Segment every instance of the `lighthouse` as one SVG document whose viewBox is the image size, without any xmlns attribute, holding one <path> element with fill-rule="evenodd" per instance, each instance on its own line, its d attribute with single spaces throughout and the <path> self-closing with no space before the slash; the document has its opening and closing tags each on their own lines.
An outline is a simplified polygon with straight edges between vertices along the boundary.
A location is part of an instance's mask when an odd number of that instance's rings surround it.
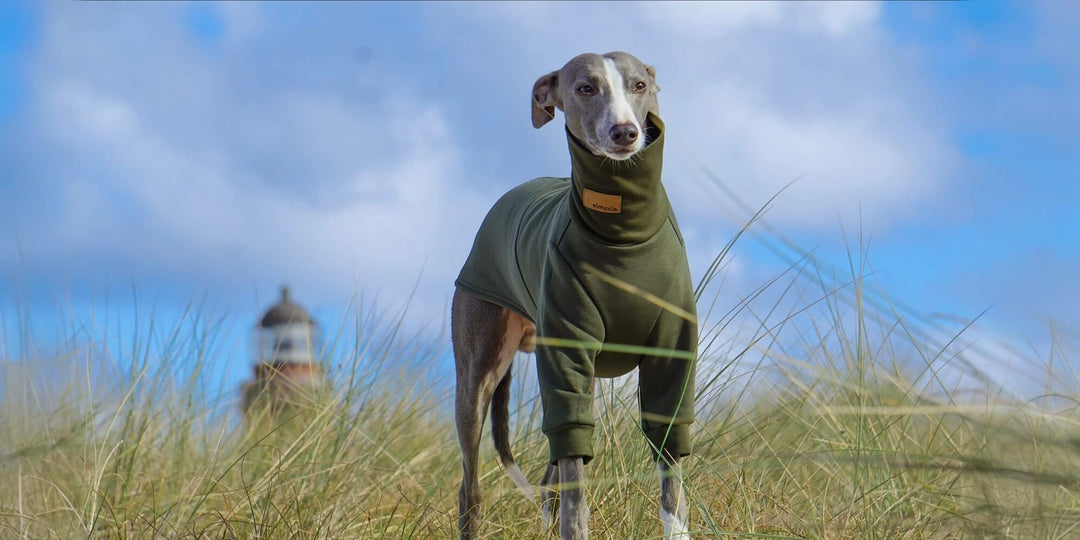
<svg viewBox="0 0 1080 540">
<path fill-rule="evenodd" d="M 316 356 L 315 348 L 320 338 L 318 325 L 304 308 L 292 300 L 289 288 L 283 285 L 279 302 L 268 309 L 256 325 L 254 350 L 255 362 L 252 379 L 243 386 L 242 393 L 244 413 L 251 414 L 259 406 L 268 406 L 271 413 L 276 413 L 291 405 L 300 405 L 310 402 L 325 385 L 325 373 Z"/>
</svg>

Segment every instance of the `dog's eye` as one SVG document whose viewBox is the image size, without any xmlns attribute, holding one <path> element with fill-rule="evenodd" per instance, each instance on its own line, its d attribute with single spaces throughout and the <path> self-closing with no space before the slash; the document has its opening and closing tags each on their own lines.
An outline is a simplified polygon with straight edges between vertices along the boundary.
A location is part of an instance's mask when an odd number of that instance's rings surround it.
<svg viewBox="0 0 1080 540">
<path fill-rule="evenodd" d="M 640 81 L 634 85 L 633 90 L 635 92 L 643 92 L 647 89 L 647 85 L 644 82 Z"/>
<path fill-rule="evenodd" d="M 592 95 L 596 92 L 593 87 L 587 84 L 583 84 L 577 88 L 577 92 L 583 95 Z"/>
</svg>

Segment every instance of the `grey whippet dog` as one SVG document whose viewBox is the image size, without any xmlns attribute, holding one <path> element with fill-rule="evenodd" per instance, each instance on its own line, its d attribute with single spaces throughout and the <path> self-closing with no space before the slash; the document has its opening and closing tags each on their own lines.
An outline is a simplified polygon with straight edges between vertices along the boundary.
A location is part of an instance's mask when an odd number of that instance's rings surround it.
<svg viewBox="0 0 1080 540">
<path fill-rule="evenodd" d="M 542 312 L 546 305 L 563 301 L 558 290 L 543 285 L 555 271 L 535 253 L 558 249 L 550 238 L 533 245 L 510 232 L 494 231 L 484 233 L 485 229 L 517 229 L 521 219 L 512 226 L 487 224 L 507 212 L 503 200 L 512 199 L 511 209 L 526 206 L 512 202 L 515 191 L 562 190 L 544 200 L 570 196 L 570 179 L 545 178 L 525 184 L 507 194 L 488 215 L 458 282 L 452 305 L 451 325 L 457 375 L 455 418 L 462 455 L 463 477 L 459 494 L 459 528 L 462 539 L 476 536 L 480 524 L 479 447 L 484 418 L 490 407 L 494 443 L 502 466 L 530 500 L 534 492 L 515 462 L 509 444 L 509 398 L 512 360 L 516 351 L 537 352 L 538 366 L 546 346 Z M 625 52 L 580 55 L 535 82 L 532 97 L 532 123 L 538 129 L 555 117 L 555 109 L 563 110 L 572 151 L 591 152 L 602 166 L 632 167 L 647 145 L 662 153 L 662 144 L 651 145 L 650 135 L 661 136 L 654 69 Z M 583 485 L 586 456 L 557 457 L 552 449 L 553 460 L 541 479 L 541 498 L 545 529 L 551 526 L 555 487 L 559 487 L 560 534 L 564 538 L 587 539 L 589 512 Z M 678 244 L 664 255 L 674 261 L 655 268 L 644 264 L 645 281 L 677 282 L 676 291 L 665 293 L 688 305 L 692 328 L 682 330 L 679 347 L 695 355 L 697 327 L 684 248 L 655 168 L 656 205 L 662 205 L 657 228 L 648 234 L 666 244 Z M 661 492 L 660 516 L 666 538 L 688 538 L 688 505 L 683 490 L 679 458 L 689 453 L 688 441 L 676 451 L 656 450 Z M 693 356 L 688 367 L 676 368 L 682 377 L 668 382 L 665 364 L 643 360 L 621 373 L 651 362 L 648 384 L 651 392 L 669 392 L 668 387 L 691 395 L 682 412 L 646 413 L 643 407 L 642 416 L 667 418 L 658 425 L 669 430 L 678 421 L 686 440 L 692 412 Z M 579 201 L 574 210 L 566 210 L 561 200 L 552 203 L 554 211 L 583 213 L 583 205 L 606 215 L 629 209 L 632 204 L 654 204 L 650 198 L 636 203 L 629 194 L 620 198 L 577 188 L 577 196 L 592 194 L 593 203 Z M 495 289 L 484 280 L 494 272 L 522 279 L 521 286 L 534 301 L 531 308 L 486 291 Z M 492 257 L 481 247 L 481 233 L 515 244 L 516 258 Z M 591 412 L 592 364 L 585 380 L 589 390 L 577 408 Z M 545 400 L 545 418 L 551 413 L 541 372 L 541 392 Z M 599 347 L 582 358 L 591 363 L 601 351 Z M 619 259 L 614 267 L 634 266 Z M 539 221 L 526 211 L 524 221 Z M 606 321 L 602 323 L 630 326 L 636 324 Z M 654 450 L 666 442 L 657 436 Z M 481 275 L 471 281 L 465 279 L 468 273 Z M 614 331 L 609 329 L 605 335 L 610 339 Z M 538 204 L 525 200 L 532 209 Z"/>
</svg>

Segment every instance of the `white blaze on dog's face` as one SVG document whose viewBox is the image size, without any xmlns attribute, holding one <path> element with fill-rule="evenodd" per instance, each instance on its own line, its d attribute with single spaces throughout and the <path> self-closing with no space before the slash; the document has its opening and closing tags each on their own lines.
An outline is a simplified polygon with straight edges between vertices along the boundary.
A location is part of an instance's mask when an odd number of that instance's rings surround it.
<svg viewBox="0 0 1080 540">
<path fill-rule="evenodd" d="M 595 154 L 618 160 L 626 160 L 645 146 L 645 119 L 648 112 L 659 113 L 656 93 L 660 90 L 655 81 L 655 70 L 628 53 L 612 52 L 602 55 L 588 53 L 580 55 L 571 60 L 560 70 L 541 77 L 533 88 L 532 118 L 534 127 L 539 128 L 553 118 L 555 108 L 563 110 L 569 131 L 580 140 Z"/>
</svg>

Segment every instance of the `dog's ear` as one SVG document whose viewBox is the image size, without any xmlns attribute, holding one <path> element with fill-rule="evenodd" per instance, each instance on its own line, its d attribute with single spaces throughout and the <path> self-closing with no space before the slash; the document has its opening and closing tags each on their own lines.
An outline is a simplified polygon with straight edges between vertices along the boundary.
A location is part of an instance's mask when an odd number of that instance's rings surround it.
<svg viewBox="0 0 1080 540">
<path fill-rule="evenodd" d="M 531 112 L 532 124 L 535 128 L 539 128 L 555 118 L 555 108 L 558 102 L 558 71 L 554 71 L 539 78 L 534 85 L 531 96 Z"/>
<path fill-rule="evenodd" d="M 645 65 L 646 71 L 650 78 L 651 85 L 654 93 L 662 90 L 656 82 L 656 72 L 654 67 L 650 65 Z"/>
<path fill-rule="evenodd" d="M 656 83 L 656 75 L 655 68 L 649 65 L 645 65 L 646 71 L 650 79 L 650 88 L 651 86 L 650 94 L 647 99 L 647 107 L 649 111 L 658 116 L 659 116 L 659 108 L 657 96 L 656 94 L 660 91 L 660 87 Z"/>
</svg>

